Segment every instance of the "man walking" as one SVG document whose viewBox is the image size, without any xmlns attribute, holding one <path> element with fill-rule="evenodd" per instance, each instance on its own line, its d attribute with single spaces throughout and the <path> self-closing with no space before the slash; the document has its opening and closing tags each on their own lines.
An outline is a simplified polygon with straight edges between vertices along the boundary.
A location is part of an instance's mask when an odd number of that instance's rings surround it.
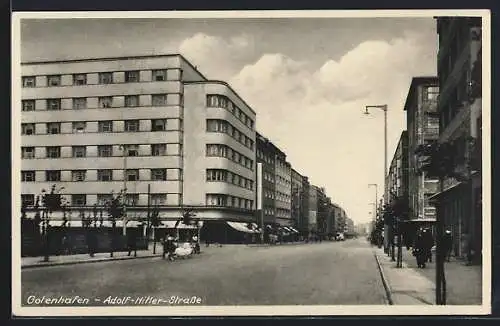
<svg viewBox="0 0 500 326">
<path fill-rule="evenodd" d="M 448 229 L 447 229 L 444 234 L 443 237 L 443 250 L 446 262 L 450 262 L 450 258 L 452 249 L 453 240 L 451 231 Z"/>
</svg>

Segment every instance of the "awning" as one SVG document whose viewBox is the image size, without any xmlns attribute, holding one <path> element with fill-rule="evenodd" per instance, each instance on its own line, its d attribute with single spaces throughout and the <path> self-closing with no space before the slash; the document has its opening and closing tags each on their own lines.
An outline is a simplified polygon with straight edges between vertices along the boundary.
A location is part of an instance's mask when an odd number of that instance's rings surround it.
<svg viewBox="0 0 500 326">
<path fill-rule="evenodd" d="M 81 220 L 69 220 L 66 224 L 67 227 L 83 227 L 83 224 Z M 63 221 L 61 220 L 50 220 L 49 223 L 50 226 L 58 227 L 62 227 Z M 142 222 L 131 220 L 126 224 L 128 228 L 135 227 L 142 225 Z M 104 220 L 102 224 L 103 227 L 112 227 L 112 222 L 108 220 Z M 121 220 L 117 220 L 115 225 L 117 226 L 115 227 L 123 227 L 123 221 Z M 97 228 L 101 225 L 99 221 L 97 221 Z M 94 227 L 94 221 L 93 220 L 90 227 Z"/>
<path fill-rule="evenodd" d="M 288 227 L 293 231 L 291 232 L 297 233 L 301 233 L 299 231 L 292 227 Z"/>
<path fill-rule="evenodd" d="M 418 219 L 413 219 L 402 221 L 399 222 L 408 223 L 423 223 L 436 222 L 436 219 L 434 218 L 416 218 Z"/>
<path fill-rule="evenodd" d="M 437 198 L 443 195 L 448 193 L 452 190 L 463 184 L 463 182 L 458 182 L 453 185 L 445 189 L 441 192 L 436 193 L 428 197 L 429 200 L 432 200 Z"/>
<path fill-rule="evenodd" d="M 177 221 L 173 221 L 172 220 L 168 221 L 162 221 L 162 224 L 163 222 L 165 228 L 170 229 L 176 228 L 175 227 L 175 223 L 176 225 Z M 199 228 L 195 225 L 187 225 L 181 222 L 180 222 L 177 227 L 179 229 L 196 229 Z M 201 220 L 199 223 L 199 224 L 200 229 L 203 225 L 203 223 Z"/>
<path fill-rule="evenodd" d="M 247 227 L 248 223 L 240 222 L 231 222 L 227 221 L 227 224 L 237 231 L 248 233 L 260 233 L 259 231 L 252 229 L 250 229 Z"/>
</svg>

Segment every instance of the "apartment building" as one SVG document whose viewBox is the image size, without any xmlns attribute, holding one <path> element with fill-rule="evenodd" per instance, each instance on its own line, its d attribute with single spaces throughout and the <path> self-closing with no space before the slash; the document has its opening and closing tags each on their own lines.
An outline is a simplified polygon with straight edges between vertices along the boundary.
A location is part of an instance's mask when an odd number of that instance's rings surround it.
<svg viewBox="0 0 500 326">
<path fill-rule="evenodd" d="M 394 199 L 408 196 L 408 133 L 405 129 L 401 134 L 393 157 L 390 164 L 387 183 L 389 188 L 389 192 L 391 195 L 389 198 L 389 205 Z"/>
<path fill-rule="evenodd" d="M 160 208 L 160 218 L 167 220 L 179 219 L 184 208 L 191 207 L 199 220 L 252 221 L 255 207 L 255 113 L 226 83 L 208 80 L 180 55 L 165 55 L 22 63 L 21 140 L 21 197 L 24 204 L 32 207 L 38 194 L 56 184 L 71 208 L 81 211 L 91 210 L 94 204 L 101 206 L 112 197 L 111 193 L 126 189 L 127 218 L 133 221 L 145 216 L 148 202 Z M 63 217 L 55 211 L 52 218 L 56 221 Z M 76 218 L 71 226 L 79 226 Z"/>
<path fill-rule="evenodd" d="M 269 224 L 276 223 L 276 218 L 275 220 L 276 213 L 275 196 L 276 192 L 275 179 L 276 174 L 275 169 L 275 158 L 278 151 L 277 147 L 268 139 L 260 134 L 256 132 L 256 159 L 257 163 L 262 163 L 262 204 L 263 216 L 264 222 Z"/>
<path fill-rule="evenodd" d="M 292 226 L 291 206 L 292 190 L 291 177 L 292 171 L 291 164 L 286 161 L 286 154 L 278 149 L 275 158 L 275 194 L 276 216 L 277 223 L 284 226 Z"/>
<path fill-rule="evenodd" d="M 292 182 L 292 191 L 291 214 L 294 226 L 303 233 L 307 233 L 307 229 L 308 197 L 308 182 L 307 178 L 292 168 L 291 180 Z"/>
<path fill-rule="evenodd" d="M 482 103 L 481 78 L 482 74 L 481 17 L 438 17 L 436 20 L 439 39 L 438 64 L 438 74 L 440 89 L 438 107 L 440 126 L 439 141 L 453 143 L 456 150 L 455 171 L 456 176 L 444 179 L 444 191 L 433 197 L 439 200 L 442 206 L 442 212 L 446 227 L 451 229 L 455 238 L 454 255 L 466 257 L 467 253 L 465 249 L 469 246 L 475 254 L 473 258 L 477 261 L 481 261 L 482 239 L 482 176 L 481 172 L 482 134 Z M 464 243 L 467 238 L 471 238 L 471 244 Z"/>
<path fill-rule="evenodd" d="M 414 77 L 411 82 L 405 104 L 404 109 L 407 113 L 408 155 L 408 191 L 410 210 L 410 219 L 421 219 L 434 220 L 436 216 L 435 206 L 429 202 L 429 197 L 438 192 L 438 180 L 427 176 L 419 171 L 419 164 L 418 157 L 415 152 L 418 146 L 438 139 L 439 135 L 439 115 L 437 109 L 437 97 L 439 93 L 438 82 L 438 77 Z"/>
</svg>

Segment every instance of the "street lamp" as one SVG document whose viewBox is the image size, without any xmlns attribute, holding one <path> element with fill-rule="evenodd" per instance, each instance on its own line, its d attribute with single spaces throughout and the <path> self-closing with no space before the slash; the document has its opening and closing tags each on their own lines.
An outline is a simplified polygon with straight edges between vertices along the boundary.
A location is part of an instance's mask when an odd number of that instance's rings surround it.
<svg viewBox="0 0 500 326">
<path fill-rule="evenodd" d="M 364 115 L 369 115 L 370 114 L 369 110 L 370 108 L 374 108 L 381 109 L 384 113 L 384 180 L 384 203 L 387 202 L 387 196 L 385 193 L 387 187 L 386 183 L 387 163 L 387 114 L 388 108 L 387 104 L 382 104 L 384 105 L 369 105 L 365 106 L 365 110 Z"/>
<path fill-rule="evenodd" d="M 372 183 L 373 184 L 368 184 L 368 187 L 370 187 L 374 186 L 375 188 L 375 197 L 374 212 L 374 216 L 376 216 L 377 207 L 378 197 L 378 184 Z"/>
</svg>

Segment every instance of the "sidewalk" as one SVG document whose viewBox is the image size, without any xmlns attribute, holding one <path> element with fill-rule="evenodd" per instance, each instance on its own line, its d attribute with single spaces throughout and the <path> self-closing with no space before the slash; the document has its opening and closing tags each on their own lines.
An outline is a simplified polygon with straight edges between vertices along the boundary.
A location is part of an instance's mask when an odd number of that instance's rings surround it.
<svg viewBox="0 0 500 326">
<path fill-rule="evenodd" d="M 379 262 L 392 296 L 393 304 L 398 305 L 421 305 L 426 304 L 430 305 L 435 304 L 435 256 L 432 263 L 427 263 L 425 269 L 418 268 L 415 257 L 405 248 L 403 248 L 403 268 L 396 268 L 396 262 L 391 261 L 391 258 L 384 253 L 382 249 L 374 248 L 374 252 Z M 445 263 L 445 272 L 447 284 L 447 305 L 480 305 L 482 301 L 482 271 L 481 266 L 466 266 L 464 262 L 460 260 L 453 260 Z"/>
<path fill-rule="evenodd" d="M 396 263 L 382 251 L 384 249 L 374 248 L 374 253 L 381 270 L 383 282 L 387 285 L 390 298 L 391 298 L 391 304 L 398 305 L 431 305 L 435 302 L 434 288 L 435 290 L 434 283 L 424 276 L 412 269 L 408 269 L 404 263 L 402 268 L 396 268 Z"/>
<path fill-rule="evenodd" d="M 150 244 L 148 250 L 137 250 L 137 257 L 134 257 L 134 253 L 133 251 L 129 257 L 128 252 L 124 251 L 116 252 L 113 253 L 113 257 L 110 257 L 110 253 L 96 253 L 93 258 L 86 254 L 67 255 L 53 256 L 49 256 L 49 262 L 44 262 L 42 256 L 34 257 L 21 257 L 21 269 L 30 268 L 52 266 L 99 262 L 120 260 L 144 258 L 149 258 L 161 256 L 162 252 L 162 248 L 160 244 L 157 243 L 156 248 L 156 254 L 153 254 L 153 244 Z"/>
<path fill-rule="evenodd" d="M 444 267 L 445 271 L 447 295 L 447 304 L 454 305 L 480 305 L 482 302 L 482 266 L 466 266 L 464 261 L 451 257 L 450 262 L 446 262 Z M 434 283 L 435 281 L 435 253 L 433 253 L 433 263 L 426 263 L 426 269 L 419 269 L 416 263 L 416 259 L 404 246 L 403 251 L 403 260 L 406 264 L 408 269 L 414 270 L 418 272 Z"/>
</svg>

